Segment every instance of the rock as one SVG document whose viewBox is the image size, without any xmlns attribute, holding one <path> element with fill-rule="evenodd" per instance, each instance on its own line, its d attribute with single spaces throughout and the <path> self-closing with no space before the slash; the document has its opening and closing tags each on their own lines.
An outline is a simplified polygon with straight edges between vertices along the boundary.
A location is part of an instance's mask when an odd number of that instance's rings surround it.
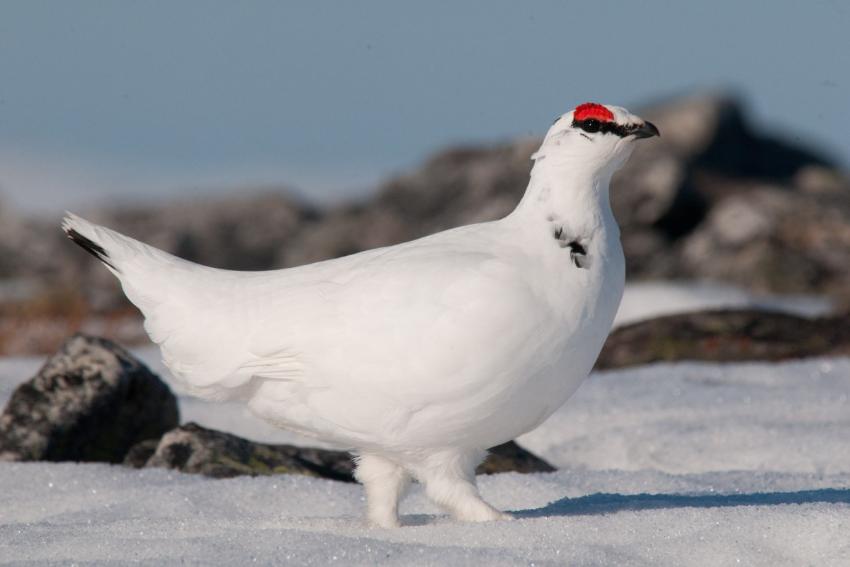
<svg viewBox="0 0 850 567">
<path fill-rule="evenodd" d="M 354 483 L 353 473 L 354 465 L 349 452 L 283 445 L 276 445 L 254 442 L 226 433 L 208 429 L 194 423 L 188 423 L 165 434 L 151 453 L 152 444 L 148 440 L 133 448 L 124 463 L 131 466 L 161 467 L 218 478 L 226 478 L 245 475 L 254 476 L 276 474 L 298 474 Z M 520 447 L 515 442 L 509 442 L 492 449 L 488 457 L 477 470 L 477 474 L 493 474 L 501 472 L 549 472 L 555 470 L 551 465 Z"/>
<path fill-rule="evenodd" d="M 20 385 L 13 393 L 0 419 L 0 460 L 25 461 L 41 460 L 54 461 L 95 461 L 121 463 L 131 446 L 144 440 L 157 438 L 179 423 L 177 401 L 166 384 L 124 349 L 106 340 L 77 334 L 66 341 L 59 351 L 49 358 L 36 376 Z"/>
<path fill-rule="evenodd" d="M 756 132 L 747 121 L 744 105 L 734 97 L 715 93 L 700 93 L 667 101 L 639 112 L 660 127 L 663 136 L 649 144 L 639 144 L 630 162 L 615 176 L 612 205 L 622 231 L 622 239 L 630 278 L 672 278 L 695 277 L 682 267 L 676 254 L 678 241 L 693 232 L 713 209 L 727 197 L 743 193 L 760 184 L 788 185 L 807 169 L 830 169 L 829 159 L 808 150 Z"/>
<path fill-rule="evenodd" d="M 160 442 L 160 439 L 147 439 L 132 446 L 125 456 L 122 464 L 135 468 L 143 468 L 154 454 Z"/>
<path fill-rule="evenodd" d="M 476 469 L 476 474 L 494 474 L 506 472 L 528 473 L 551 472 L 557 470 L 554 466 L 521 447 L 514 440 L 492 448 L 484 462 Z"/>
<path fill-rule="evenodd" d="M 820 166 L 809 166 L 800 169 L 795 175 L 793 181 L 794 187 L 801 192 L 815 195 L 822 194 L 842 194 L 847 195 L 850 191 L 850 180 L 843 176 L 836 170 Z"/>
<path fill-rule="evenodd" d="M 826 192 L 807 195 L 791 191 L 779 186 L 764 184 L 757 187 L 738 191 L 715 206 L 707 218 L 671 252 L 675 256 L 679 275 L 683 277 L 719 280 L 762 292 L 797 293 L 823 293 L 837 299 L 842 305 L 850 305 L 850 192 Z"/>
<path fill-rule="evenodd" d="M 735 361 L 780 360 L 818 356 L 850 355 L 850 313 L 829 317 L 810 319 L 787 314 L 755 310 L 720 310 L 666 316 L 621 327 L 612 332 L 605 344 L 596 365 L 597 370 L 631 366 L 663 361 L 695 360 L 731 362 Z"/>
<path fill-rule="evenodd" d="M 148 467 L 161 467 L 218 478 L 226 478 L 244 475 L 297 474 L 353 482 L 353 464 L 348 452 L 296 447 L 289 445 L 273 445 L 254 442 L 226 433 L 204 428 L 194 423 L 187 423 L 165 434 L 159 442 L 154 453 L 144 465 Z"/>
</svg>

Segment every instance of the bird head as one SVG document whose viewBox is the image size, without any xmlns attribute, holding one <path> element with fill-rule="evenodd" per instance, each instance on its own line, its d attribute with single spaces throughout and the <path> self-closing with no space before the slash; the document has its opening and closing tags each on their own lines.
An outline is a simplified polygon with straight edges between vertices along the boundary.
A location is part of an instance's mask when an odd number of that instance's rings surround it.
<svg viewBox="0 0 850 567">
<path fill-rule="evenodd" d="M 610 169 L 611 173 L 621 167 L 631 154 L 636 140 L 660 135 L 658 128 L 650 122 L 644 120 L 621 107 L 588 102 L 580 105 L 573 110 L 557 118 L 548 131 L 541 147 L 532 157 L 537 162 L 545 160 L 559 164 L 572 165 L 582 164 L 587 167 L 603 169 Z"/>
</svg>

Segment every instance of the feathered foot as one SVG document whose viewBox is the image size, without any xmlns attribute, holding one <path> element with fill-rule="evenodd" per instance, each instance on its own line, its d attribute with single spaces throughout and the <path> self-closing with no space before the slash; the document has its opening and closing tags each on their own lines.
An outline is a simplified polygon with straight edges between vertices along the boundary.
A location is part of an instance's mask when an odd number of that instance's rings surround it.
<svg viewBox="0 0 850 567">
<path fill-rule="evenodd" d="M 475 469 L 487 452 L 481 451 L 459 451 L 451 450 L 434 454 L 428 457 L 423 465 L 415 469 L 414 473 L 419 480 L 425 484 L 427 496 L 434 502 L 451 513 L 458 521 L 482 522 L 513 519 L 510 515 L 500 512 L 482 499 L 477 488 L 475 478 Z"/>
<path fill-rule="evenodd" d="M 398 515 L 398 505 L 401 497 L 409 482 L 410 478 L 403 468 L 382 457 L 366 454 L 358 456 L 355 476 L 364 486 L 367 498 L 367 517 L 370 522 L 380 527 L 391 528 L 400 526 Z"/>
</svg>

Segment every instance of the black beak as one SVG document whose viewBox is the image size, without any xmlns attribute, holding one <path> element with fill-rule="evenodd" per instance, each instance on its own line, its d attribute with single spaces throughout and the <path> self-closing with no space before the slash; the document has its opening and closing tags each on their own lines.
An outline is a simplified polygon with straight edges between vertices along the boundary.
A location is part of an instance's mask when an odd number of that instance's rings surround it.
<svg viewBox="0 0 850 567">
<path fill-rule="evenodd" d="M 644 123 L 631 132 L 631 134 L 635 135 L 637 139 L 647 138 L 655 136 L 660 136 L 660 133 L 657 127 L 649 121 L 645 121 Z"/>
</svg>

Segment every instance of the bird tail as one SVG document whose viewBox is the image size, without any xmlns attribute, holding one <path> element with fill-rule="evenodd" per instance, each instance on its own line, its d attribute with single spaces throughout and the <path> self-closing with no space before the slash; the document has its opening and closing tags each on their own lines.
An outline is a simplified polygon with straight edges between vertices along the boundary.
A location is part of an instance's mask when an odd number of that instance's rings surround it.
<svg viewBox="0 0 850 567">
<path fill-rule="evenodd" d="M 137 264 L 142 264 L 144 268 L 149 268 L 151 263 L 164 263 L 172 265 L 184 263 L 189 263 L 163 251 L 107 228 L 88 221 L 72 213 L 67 212 L 62 223 L 62 229 L 70 239 L 107 266 L 120 280 L 124 281 L 129 272 L 133 272 Z"/>
<path fill-rule="evenodd" d="M 120 281 L 127 296 L 147 316 L 151 307 L 161 302 L 154 296 L 175 271 L 190 263 L 105 227 L 93 223 L 71 213 L 67 213 L 62 223 L 62 229 L 69 238 L 103 263 Z"/>
<path fill-rule="evenodd" d="M 107 228 L 68 213 L 62 222 L 62 228 L 69 238 L 103 263 L 119 280 L 128 299 L 139 308 L 145 318 L 144 326 L 152 341 L 160 346 L 163 360 L 179 383 L 189 392 L 206 398 L 223 399 L 239 395 L 239 386 L 222 385 L 221 382 L 241 365 L 241 360 L 234 361 L 228 358 L 232 351 L 212 346 L 240 341 L 233 329 L 232 321 L 222 325 L 214 310 L 208 309 L 212 298 L 221 298 L 220 271 L 184 260 Z"/>
<path fill-rule="evenodd" d="M 78 216 L 68 212 L 62 222 L 62 228 L 66 235 L 74 242 L 103 263 L 120 278 L 121 271 L 117 264 L 116 260 L 126 255 L 124 249 L 140 243 L 104 227 L 92 223 Z"/>
</svg>

